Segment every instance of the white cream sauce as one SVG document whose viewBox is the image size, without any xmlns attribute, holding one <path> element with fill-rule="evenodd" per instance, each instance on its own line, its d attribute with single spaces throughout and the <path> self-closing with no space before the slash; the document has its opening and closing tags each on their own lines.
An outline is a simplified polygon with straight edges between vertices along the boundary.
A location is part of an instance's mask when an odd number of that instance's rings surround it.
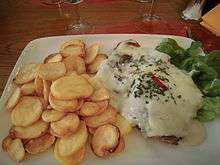
<svg viewBox="0 0 220 165">
<path fill-rule="evenodd" d="M 201 107 L 202 101 L 202 94 L 188 74 L 169 63 L 169 56 L 152 49 L 141 47 L 133 40 L 129 40 L 119 44 L 114 50 L 107 60 L 101 65 L 97 74 L 96 77 L 100 78 L 105 84 L 107 88 L 111 91 L 112 95 L 111 103 L 118 108 L 119 108 L 122 115 L 135 125 L 139 127 L 145 136 L 149 137 L 156 136 L 169 136 L 184 137 L 189 134 L 190 124 L 196 116 L 197 110 Z"/>
</svg>

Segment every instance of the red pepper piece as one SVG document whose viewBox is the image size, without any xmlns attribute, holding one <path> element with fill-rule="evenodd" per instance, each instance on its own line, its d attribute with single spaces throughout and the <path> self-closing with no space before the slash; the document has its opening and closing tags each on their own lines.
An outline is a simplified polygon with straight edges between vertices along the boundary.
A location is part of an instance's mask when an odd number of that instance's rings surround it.
<svg viewBox="0 0 220 165">
<path fill-rule="evenodd" d="M 156 84 L 164 91 L 165 91 L 169 88 L 165 87 L 167 86 L 165 85 L 157 78 L 155 74 L 154 73 L 151 77 L 151 78 L 154 82 Z"/>
</svg>

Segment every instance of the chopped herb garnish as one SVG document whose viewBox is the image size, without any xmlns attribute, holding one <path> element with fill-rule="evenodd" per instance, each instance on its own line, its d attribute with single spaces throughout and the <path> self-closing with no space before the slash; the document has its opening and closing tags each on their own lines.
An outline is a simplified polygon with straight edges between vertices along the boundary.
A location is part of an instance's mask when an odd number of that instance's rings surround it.
<svg viewBox="0 0 220 165">
<path fill-rule="evenodd" d="M 182 96 L 180 95 L 176 96 L 180 99 Z"/>
</svg>

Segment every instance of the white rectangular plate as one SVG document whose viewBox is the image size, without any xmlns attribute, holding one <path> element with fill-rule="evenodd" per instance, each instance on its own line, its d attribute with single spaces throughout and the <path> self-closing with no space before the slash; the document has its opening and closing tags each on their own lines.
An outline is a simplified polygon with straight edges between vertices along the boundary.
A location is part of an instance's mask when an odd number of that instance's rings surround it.
<svg viewBox="0 0 220 165">
<path fill-rule="evenodd" d="M 80 164 L 85 165 L 157 165 L 171 165 L 175 164 L 182 165 L 208 165 L 206 164 L 216 165 L 220 165 L 220 121 L 219 119 L 206 124 L 207 134 L 207 139 L 202 145 L 193 147 L 185 147 L 185 148 L 176 146 L 166 145 L 158 143 L 149 142 L 142 138 L 140 134 L 136 131 L 133 131 L 126 139 L 126 148 L 124 152 L 106 159 L 102 159 L 94 156 L 88 146 L 88 149 L 85 160 Z M 175 39 L 182 47 L 187 48 L 191 45 L 192 40 L 184 37 L 161 35 L 131 34 L 101 34 L 99 35 L 84 35 L 64 36 L 50 37 L 37 39 L 29 43 L 25 48 L 19 58 L 8 80 L 0 101 L 0 142 L 6 136 L 11 125 L 9 113 L 4 109 L 4 105 L 13 88 L 12 81 L 20 67 L 25 64 L 30 63 L 42 62 L 45 56 L 51 53 L 57 52 L 62 42 L 75 38 L 83 39 L 87 45 L 94 43 L 99 43 L 103 46 L 101 52 L 109 54 L 118 42 L 129 39 L 136 39 L 142 46 L 154 48 L 163 38 L 170 37 Z M 53 158 L 53 154 L 50 150 L 49 152 L 34 156 L 30 156 L 20 164 L 25 165 L 37 165 L 42 164 L 58 165 L 58 162 Z M 11 165 L 16 163 L 9 159 L 8 155 L 0 148 L 0 165 Z"/>
</svg>

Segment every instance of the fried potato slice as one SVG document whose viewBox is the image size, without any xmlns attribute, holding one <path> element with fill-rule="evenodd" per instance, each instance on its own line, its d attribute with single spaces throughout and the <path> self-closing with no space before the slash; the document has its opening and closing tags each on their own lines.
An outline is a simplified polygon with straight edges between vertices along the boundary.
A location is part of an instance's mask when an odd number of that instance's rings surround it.
<svg viewBox="0 0 220 165">
<path fill-rule="evenodd" d="M 89 82 L 93 87 L 95 89 L 92 96 L 91 95 L 90 99 L 95 102 L 97 101 L 101 101 L 110 99 L 110 93 L 107 88 L 106 88 L 101 80 L 97 78 L 86 75 L 83 75 Z"/>
<path fill-rule="evenodd" d="M 93 87 L 95 90 L 102 89 L 100 88 L 105 88 L 104 84 L 103 83 L 100 79 L 95 77 L 91 77 L 91 76 L 87 74 L 88 75 L 84 75 L 84 78 L 85 76 L 88 82 L 89 80 L 89 82 Z"/>
<path fill-rule="evenodd" d="M 120 131 L 120 134 L 123 136 L 128 134 L 132 131 L 132 127 L 130 122 L 122 116 L 119 114 L 117 114 L 116 119 L 114 123 L 114 125 L 118 127 Z"/>
<path fill-rule="evenodd" d="M 2 149 L 5 151 L 7 151 L 8 146 L 10 145 L 13 139 L 9 136 L 5 137 L 2 141 Z"/>
<path fill-rule="evenodd" d="M 18 87 L 17 86 L 11 95 L 8 99 L 6 105 L 5 106 L 7 110 L 14 108 L 18 102 L 21 96 L 21 89 Z"/>
<path fill-rule="evenodd" d="M 11 159 L 16 161 L 19 162 L 23 160 L 25 155 L 25 152 L 21 139 L 14 139 L 14 141 L 13 139 L 7 149 L 7 151 Z"/>
<path fill-rule="evenodd" d="M 79 40 L 77 40 L 73 39 L 73 40 L 68 41 L 62 44 L 60 50 L 60 54 L 61 52 L 62 56 L 66 57 L 71 55 L 78 56 L 84 56 L 85 52 L 85 45 L 83 41 Z"/>
<path fill-rule="evenodd" d="M 38 76 L 45 80 L 53 81 L 65 75 L 66 71 L 66 68 L 64 63 L 62 62 L 53 62 L 55 63 L 51 63 L 41 64 L 38 71 Z"/>
<path fill-rule="evenodd" d="M 32 139 L 27 142 L 24 147 L 27 152 L 31 154 L 37 154 L 45 151 L 51 147 L 55 141 L 55 137 L 48 133 L 45 134 L 37 138 Z"/>
<path fill-rule="evenodd" d="M 62 50 L 66 47 L 70 45 L 74 45 L 78 46 L 85 47 L 85 43 L 81 40 L 77 39 L 72 39 L 70 40 L 65 42 L 61 45 L 60 50 Z"/>
<path fill-rule="evenodd" d="M 67 137 L 61 138 L 58 142 L 58 153 L 62 156 L 68 156 L 73 154 L 80 150 L 86 143 L 88 136 L 88 134 L 86 126 L 84 121 L 82 121 L 81 120 L 80 125 L 77 131 L 77 132 Z"/>
<path fill-rule="evenodd" d="M 11 122 L 16 126 L 23 126 L 25 127 L 30 125 L 37 121 L 40 118 L 43 108 L 41 101 L 36 97 L 25 96 L 21 98 L 19 102 L 13 109 L 11 115 Z"/>
<path fill-rule="evenodd" d="M 49 100 L 49 96 L 50 90 L 51 82 L 46 80 L 43 80 L 43 97 L 46 104 L 48 104 Z"/>
<path fill-rule="evenodd" d="M 43 94 L 43 79 L 38 76 L 37 75 L 34 81 L 35 89 L 37 96 L 42 96 Z"/>
<path fill-rule="evenodd" d="M 97 104 L 94 102 L 85 102 L 82 106 L 80 110 L 80 115 L 83 116 L 92 116 L 97 114 L 98 112 L 99 114 L 100 109 L 98 105 L 99 104 Z"/>
<path fill-rule="evenodd" d="M 84 103 L 84 99 L 79 99 L 78 102 L 78 106 L 76 107 L 76 111 L 80 110 L 81 108 Z"/>
<path fill-rule="evenodd" d="M 86 98 L 92 95 L 93 91 L 93 88 L 87 80 L 81 76 L 76 75 L 74 76 L 65 76 L 53 82 L 51 86 L 51 92 L 54 97 L 58 99 L 73 99 L 82 98 Z"/>
<path fill-rule="evenodd" d="M 20 69 L 18 73 L 15 78 L 15 83 L 18 84 L 22 84 L 27 83 L 33 80 L 34 80 L 34 79 L 36 76 L 37 71 L 39 68 L 39 64 L 28 64 L 26 65 L 25 65 L 21 68 Z"/>
<path fill-rule="evenodd" d="M 61 54 L 59 53 L 54 53 L 49 55 L 44 59 L 44 63 L 50 63 L 57 62 L 61 62 L 63 58 Z"/>
<path fill-rule="evenodd" d="M 108 108 L 109 102 L 109 100 L 105 100 L 103 101 L 99 101 L 95 103 L 98 104 L 99 108 L 101 109 L 100 112 L 101 113 Z"/>
<path fill-rule="evenodd" d="M 97 156 L 102 157 L 108 156 L 110 154 L 114 152 L 117 147 L 119 143 L 120 136 L 120 132 L 119 132 L 118 128 L 110 124 L 106 124 L 106 125 L 101 126 L 97 128 L 92 138 L 91 145 L 93 151 Z"/>
<path fill-rule="evenodd" d="M 116 120 L 117 110 L 111 106 L 107 106 L 109 107 L 105 110 L 99 115 L 89 117 L 85 117 L 84 120 L 89 127 L 96 128 L 102 125 L 114 122 Z"/>
<path fill-rule="evenodd" d="M 70 114 L 68 114 L 61 119 L 61 120 L 53 122 L 50 123 L 50 125 L 52 132 L 54 132 L 55 135 L 59 137 L 63 137 L 68 136 L 72 134 L 77 131 L 78 128 L 80 124 L 80 122 L 79 118 L 76 114 L 72 113 Z"/>
<path fill-rule="evenodd" d="M 54 151 L 54 156 L 57 161 L 62 165 L 76 165 L 80 163 L 84 158 L 85 157 L 86 147 L 85 145 L 75 153 L 71 155 L 67 156 L 61 156 L 58 151 L 58 147 L 59 139 L 58 139 L 55 144 Z"/>
<path fill-rule="evenodd" d="M 98 54 L 93 62 L 88 65 L 87 68 L 87 72 L 90 73 L 96 73 L 97 72 L 99 67 L 103 61 L 107 59 L 107 56 L 104 54 Z"/>
<path fill-rule="evenodd" d="M 105 88 L 101 88 L 99 89 L 94 91 L 94 92 L 91 97 L 90 97 L 92 101 L 101 101 L 110 99 L 110 95 L 109 91 Z"/>
<path fill-rule="evenodd" d="M 63 61 L 66 67 L 67 71 L 75 71 L 79 74 L 85 73 L 86 72 L 86 68 L 85 63 L 82 57 L 76 56 L 71 55 L 71 56 L 66 57 Z"/>
<path fill-rule="evenodd" d="M 99 49 L 99 44 L 94 44 L 92 45 L 86 50 L 85 63 L 88 64 L 92 63 L 95 59 L 98 53 Z"/>
<path fill-rule="evenodd" d="M 53 108 L 58 111 L 65 112 L 73 112 L 77 110 L 78 102 L 78 100 L 77 99 L 67 100 L 60 100 L 53 97 L 51 93 L 49 95 L 49 102 L 52 108 Z"/>
<path fill-rule="evenodd" d="M 33 82 L 29 82 L 31 83 L 26 83 L 21 86 L 21 91 L 22 95 L 34 95 L 35 93 L 35 83 Z"/>
<path fill-rule="evenodd" d="M 49 125 L 49 123 L 47 123 L 41 120 L 38 121 L 31 125 L 26 127 L 13 126 L 10 130 L 10 137 L 16 138 L 27 139 L 37 138 L 37 137 L 41 136 L 47 132 Z"/>
<path fill-rule="evenodd" d="M 92 116 L 101 114 L 107 107 L 108 105 L 108 101 L 106 100 L 107 101 L 95 102 L 85 102 L 82 106 L 80 110 L 80 115 L 83 116 Z"/>
<path fill-rule="evenodd" d="M 83 47 L 75 45 L 71 45 L 67 46 L 62 50 L 59 52 L 61 53 L 63 57 L 73 56 L 77 57 L 78 56 L 84 56 L 85 52 L 85 49 Z"/>
<path fill-rule="evenodd" d="M 45 110 L 42 114 L 42 116 L 41 116 L 44 121 L 47 122 L 52 122 L 57 121 L 64 117 L 66 113 L 58 111 L 51 109 L 53 110 Z"/>
<path fill-rule="evenodd" d="M 88 127 L 88 132 L 93 135 L 95 133 L 96 129 L 97 128 L 94 128 Z"/>
<path fill-rule="evenodd" d="M 123 137 L 120 136 L 119 143 L 116 149 L 115 148 L 114 154 L 120 153 L 124 150 L 125 146 L 125 142 Z"/>
<path fill-rule="evenodd" d="M 42 104 L 43 110 L 47 109 L 48 105 L 47 101 L 46 103 L 43 97 L 35 97 L 39 99 Z"/>
</svg>

